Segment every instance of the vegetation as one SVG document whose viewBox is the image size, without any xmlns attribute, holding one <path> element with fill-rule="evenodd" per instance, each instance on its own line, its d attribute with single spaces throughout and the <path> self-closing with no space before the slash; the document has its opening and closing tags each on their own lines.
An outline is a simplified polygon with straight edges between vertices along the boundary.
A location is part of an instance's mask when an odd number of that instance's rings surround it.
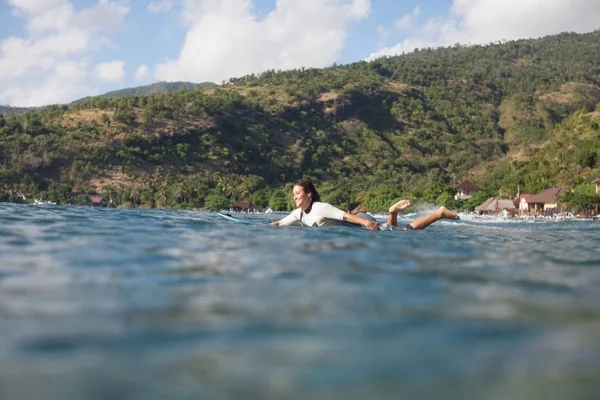
<svg viewBox="0 0 600 400">
<path fill-rule="evenodd" d="M 6 105 L 0 105 L 0 115 L 21 114 L 26 113 L 24 112 L 32 111 L 40 109 L 40 107 L 13 107 Z"/>
<path fill-rule="evenodd" d="M 131 88 L 123 89 L 106 93 L 98 97 L 109 99 L 120 97 L 150 95 L 160 93 L 167 93 L 184 89 L 207 88 L 215 88 L 217 85 L 211 82 L 194 83 L 188 82 L 158 82 L 153 84 Z M 23 114 L 27 112 L 40 110 L 43 107 L 13 107 L 6 105 L 0 105 L 0 115 Z M 75 101 L 68 105 L 70 106 L 82 102 L 87 102 L 93 97 L 86 97 Z"/>
<path fill-rule="evenodd" d="M 149 95 L 163 93 L 167 93 L 184 89 L 209 88 L 215 88 L 217 85 L 211 82 L 194 83 L 188 82 L 156 82 L 154 84 L 112 91 L 104 94 L 98 97 L 109 99 L 117 97 L 123 97 L 136 96 Z M 90 100 L 91 97 L 87 97 L 82 99 L 74 101 L 72 104 L 76 104 L 81 102 Z"/>
<path fill-rule="evenodd" d="M 101 194 L 112 205 L 134 207 L 219 208 L 235 200 L 250 199 L 258 204 L 280 210 L 292 208 L 289 196 L 292 182 L 301 177 L 315 180 L 324 200 L 349 210 L 360 203 L 373 211 L 384 210 L 401 195 L 418 202 L 470 208 L 472 204 L 458 204 L 453 199 L 451 186 L 468 177 L 492 194 L 514 197 L 519 186 L 521 193 L 535 193 L 557 184 L 574 188 L 600 177 L 600 31 L 582 35 L 567 33 L 535 40 L 524 40 L 480 46 L 427 49 L 400 56 L 322 69 L 274 71 L 237 78 L 218 88 L 184 89 L 176 92 L 108 98 L 94 97 L 69 106 L 51 106 L 21 115 L 0 116 L 0 200 L 19 201 L 36 197 L 51 199 L 62 203 L 79 201 L 73 193 Z"/>
</svg>

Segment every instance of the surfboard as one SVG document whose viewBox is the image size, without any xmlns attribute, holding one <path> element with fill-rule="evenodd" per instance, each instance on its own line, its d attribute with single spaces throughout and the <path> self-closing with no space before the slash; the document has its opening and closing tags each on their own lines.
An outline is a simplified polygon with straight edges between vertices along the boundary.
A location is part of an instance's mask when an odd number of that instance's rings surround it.
<svg viewBox="0 0 600 400">
<path fill-rule="evenodd" d="M 217 213 L 219 216 L 227 220 L 238 223 L 248 224 L 249 222 L 242 219 L 237 218 L 232 216 L 233 215 L 221 213 Z"/>
</svg>

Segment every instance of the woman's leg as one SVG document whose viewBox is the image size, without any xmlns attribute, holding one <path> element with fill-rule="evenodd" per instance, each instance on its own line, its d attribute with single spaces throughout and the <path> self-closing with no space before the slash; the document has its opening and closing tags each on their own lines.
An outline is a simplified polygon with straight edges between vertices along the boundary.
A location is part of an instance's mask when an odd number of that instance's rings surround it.
<svg viewBox="0 0 600 400">
<path fill-rule="evenodd" d="M 413 221 L 408 224 L 412 229 L 416 230 L 420 230 L 424 229 L 428 226 L 437 221 L 441 219 L 459 220 L 460 218 L 457 214 L 447 209 L 446 207 L 442 206 L 436 211 L 423 217 L 417 219 Z M 407 228 L 398 228 L 401 230 L 409 229 L 407 225 Z"/>
<path fill-rule="evenodd" d="M 389 208 L 389 213 L 387 223 L 391 226 L 398 226 L 397 223 L 397 216 L 399 212 L 409 207 L 411 204 L 409 200 L 400 200 L 400 201 L 396 203 Z"/>
</svg>

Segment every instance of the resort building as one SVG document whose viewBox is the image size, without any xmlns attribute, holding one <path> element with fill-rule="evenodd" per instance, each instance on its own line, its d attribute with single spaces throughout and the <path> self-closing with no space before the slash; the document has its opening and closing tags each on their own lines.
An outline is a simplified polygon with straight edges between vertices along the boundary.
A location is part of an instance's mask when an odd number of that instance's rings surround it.
<svg viewBox="0 0 600 400">
<path fill-rule="evenodd" d="M 596 194 L 600 194 L 600 178 L 592 182 L 592 183 L 596 185 Z"/>
<path fill-rule="evenodd" d="M 475 193 L 479 191 L 483 191 L 484 189 L 473 183 L 467 180 L 465 180 L 453 188 L 456 192 L 455 196 L 455 200 L 465 200 L 471 198 Z"/>
<path fill-rule="evenodd" d="M 528 203 L 530 208 L 533 208 L 533 211 L 537 214 L 541 214 L 545 211 L 557 209 L 559 205 L 559 201 L 560 197 L 565 193 L 563 188 L 556 187 L 554 188 L 546 189 L 546 190 L 536 195 L 529 199 Z"/>
<path fill-rule="evenodd" d="M 101 196 L 97 195 L 93 195 L 89 197 L 90 201 L 90 205 L 93 207 L 106 207 L 106 203 L 105 199 Z"/>
<path fill-rule="evenodd" d="M 475 212 L 482 213 L 490 212 L 495 214 L 505 210 L 508 211 L 515 210 L 516 208 L 512 200 L 508 199 L 503 199 L 496 197 L 490 197 L 483 203 L 475 208 Z"/>
</svg>

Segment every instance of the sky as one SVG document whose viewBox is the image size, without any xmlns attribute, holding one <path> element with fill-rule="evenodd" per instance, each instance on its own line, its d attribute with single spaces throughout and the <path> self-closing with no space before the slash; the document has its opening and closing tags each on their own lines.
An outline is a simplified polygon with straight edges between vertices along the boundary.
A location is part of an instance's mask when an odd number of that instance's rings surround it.
<svg viewBox="0 0 600 400">
<path fill-rule="evenodd" d="M 562 32 L 590 32 L 600 28 L 600 0 L 185 0 L 0 0 L 0 104 L 16 106 L 36 106 L 67 103 L 83 97 L 160 81 L 225 82 L 232 78 L 265 71 L 328 66 L 411 52 L 416 48 L 490 43 L 523 38 L 534 38 Z"/>
</svg>

